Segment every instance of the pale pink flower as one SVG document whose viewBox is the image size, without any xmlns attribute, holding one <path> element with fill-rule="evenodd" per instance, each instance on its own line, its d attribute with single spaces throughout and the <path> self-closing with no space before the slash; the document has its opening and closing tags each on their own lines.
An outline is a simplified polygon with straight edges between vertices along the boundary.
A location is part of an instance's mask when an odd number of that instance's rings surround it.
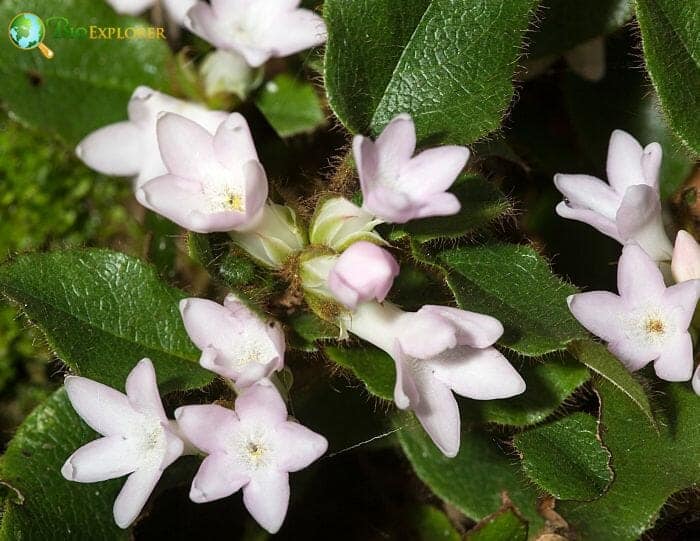
<svg viewBox="0 0 700 541">
<path fill-rule="evenodd" d="M 268 184 L 266 174 L 259 160 L 247 122 L 241 114 L 233 113 L 218 128 L 213 136 L 203 127 L 180 115 L 169 113 L 159 119 L 157 125 L 158 142 L 161 154 L 169 173 L 144 183 L 135 194 L 140 203 L 187 229 L 200 233 L 223 232 L 250 229 L 261 217 L 261 211 L 268 195 Z"/>
<path fill-rule="evenodd" d="M 461 208 L 459 201 L 453 194 L 447 192 L 468 161 L 470 153 L 466 147 L 454 146 L 443 146 L 425 150 L 414 156 L 416 144 L 415 125 L 408 114 L 399 114 L 387 125 L 376 141 L 360 135 L 354 136 L 353 149 L 360 180 L 363 197 L 363 209 L 387 223 L 404 223 L 412 219 L 456 214 Z"/>
<path fill-rule="evenodd" d="M 296 422 L 289 421 L 286 406 L 278 392 L 266 379 L 244 390 L 235 401 L 235 411 L 216 405 L 197 405 L 178 408 L 175 413 L 180 429 L 195 446 L 208 455 L 204 460 L 192 483 L 189 497 L 198 504 L 224 498 L 242 489 L 244 504 L 255 520 L 270 533 L 276 533 L 283 523 L 287 510 L 290 496 L 289 473 L 304 469 L 326 452 L 328 444 L 325 438 Z"/>
<path fill-rule="evenodd" d="M 129 374 L 126 383 L 126 395 L 102 384 L 83 377 L 68 376 L 65 381 L 66 392 L 75 410 L 91 428 L 104 436 L 81 447 L 70 456 L 60 471 L 67 480 L 85 483 L 97 482 L 129 475 L 115 501 L 113 511 L 115 522 L 120 528 L 127 528 L 138 516 L 165 469 L 184 453 L 184 444 L 178 433 L 173 421 L 169 421 L 165 414 L 157 388 L 154 367 L 149 359 L 142 359 Z"/>
<path fill-rule="evenodd" d="M 132 15 L 137 15 L 154 6 L 159 0 L 107 0 L 117 13 Z M 160 0 L 166 12 L 173 21 L 180 25 L 184 24 L 185 15 L 190 8 L 195 5 L 196 0 Z"/>
<path fill-rule="evenodd" d="M 684 230 L 680 230 L 677 235 L 672 256 L 671 268 L 673 276 L 676 282 L 681 282 L 694 279 L 700 279 L 700 246 L 692 235 Z"/>
<path fill-rule="evenodd" d="M 299 8 L 300 0 L 212 0 L 211 4 L 200 1 L 189 11 L 184 24 L 193 32 L 220 49 L 235 51 L 243 56 L 251 67 L 259 67 L 272 57 L 284 57 L 324 43 L 326 39 L 326 28 L 323 19 L 310 10 Z"/>
<path fill-rule="evenodd" d="M 374 300 L 381 302 L 385 299 L 393 284 L 394 279 L 399 273 L 399 265 L 391 254 L 386 250 L 372 243 L 365 241 L 358 241 L 353 244 L 342 253 L 328 275 L 328 287 L 333 294 L 343 305 L 352 310 L 356 309 L 358 303 Z"/>
<path fill-rule="evenodd" d="M 580 174 L 557 174 L 554 178 L 555 185 L 565 198 L 555 209 L 560 216 L 586 223 L 623 244 L 636 242 L 656 261 L 670 260 L 672 248 L 664 230 L 659 191 L 659 173 L 662 157 L 662 147 L 657 143 L 652 143 L 643 148 L 632 136 L 621 130 L 616 130 L 611 134 L 607 163 L 607 173 L 609 184 L 592 176 Z"/>
<path fill-rule="evenodd" d="M 156 130 L 156 123 L 160 114 L 164 112 L 177 113 L 199 124 L 212 135 L 228 117 L 228 112 L 210 110 L 198 104 L 182 101 L 144 86 L 140 86 L 134 90 L 128 106 L 128 120 L 105 126 L 93 132 L 84 138 L 76 148 L 76 155 L 89 167 L 103 174 L 116 176 L 135 177 L 135 184 L 137 188 L 147 181 L 167 173 L 167 169 L 163 162 L 158 145 Z"/>
<path fill-rule="evenodd" d="M 400 409 L 411 409 L 439 449 L 448 457 L 453 457 L 458 453 L 460 445 L 460 415 L 458 405 L 453 393 L 473 399 L 484 400 L 507 398 L 525 392 L 525 382 L 505 357 L 492 346 L 503 333 L 503 327 L 499 321 L 489 316 L 448 307 L 428 305 L 413 313 L 404 312 L 389 303 L 380 304 L 368 302 L 360 305 L 344 322 L 349 331 L 389 353 L 395 362 L 397 376 L 394 393 L 394 401 Z"/>
<path fill-rule="evenodd" d="M 228 295 L 222 305 L 206 299 L 194 298 L 183 299 L 180 303 L 180 310 L 186 330 L 192 341 L 202 352 L 200 360 L 201 366 L 222 376 L 234 380 L 239 388 L 248 386 L 282 369 L 284 364 L 285 342 L 284 334 L 279 324 L 273 321 L 264 321 L 233 295 Z"/>
<path fill-rule="evenodd" d="M 609 344 L 608 348 L 631 371 L 637 371 L 654 360 L 654 368 L 658 377 L 668 381 L 686 381 L 690 379 L 693 371 L 693 345 L 688 329 L 700 295 L 700 280 L 689 280 L 666 288 L 661 272 L 655 263 L 641 247 L 632 244 L 625 247 L 618 266 L 618 285 L 619 295 L 604 291 L 595 291 L 571 295 L 568 300 L 570 310 L 579 322 L 591 332 Z"/>
</svg>

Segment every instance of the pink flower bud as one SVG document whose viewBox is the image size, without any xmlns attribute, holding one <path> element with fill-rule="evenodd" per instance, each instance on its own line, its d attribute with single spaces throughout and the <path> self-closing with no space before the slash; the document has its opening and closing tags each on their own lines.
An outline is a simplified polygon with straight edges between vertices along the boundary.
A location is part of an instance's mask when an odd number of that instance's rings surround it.
<svg viewBox="0 0 700 541">
<path fill-rule="evenodd" d="M 364 302 L 372 300 L 383 301 L 393 285 L 393 281 L 399 272 L 399 265 L 391 254 L 386 250 L 372 243 L 365 241 L 359 241 L 351 245 L 339 258 L 328 275 L 328 286 L 335 297 L 343 304 L 351 310 L 355 310 L 358 304 Z"/>
<path fill-rule="evenodd" d="M 677 235 L 673 251 L 671 266 L 673 277 L 678 283 L 694 279 L 700 279 L 700 246 L 692 235 L 684 230 L 680 230 Z"/>
</svg>

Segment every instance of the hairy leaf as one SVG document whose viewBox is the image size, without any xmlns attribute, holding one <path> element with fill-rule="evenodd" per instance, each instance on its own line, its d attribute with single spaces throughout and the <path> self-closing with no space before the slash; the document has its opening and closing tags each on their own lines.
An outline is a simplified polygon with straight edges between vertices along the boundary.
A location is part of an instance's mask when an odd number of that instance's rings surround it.
<svg viewBox="0 0 700 541">
<path fill-rule="evenodd" d="M 440 253 L 437 259 L 450 270 L 447 281 L 461 308 L 490 315 L 500 320 L 505 329 L 501 344 L 523 355 L 536 356 L 562 349 L 573 339 L 586 337 L 586 333 L 569 312 L 566 301 L 567 296 L 576 292 L 574 287 L 563 282 L 552 273 L 547 263 L 535 250 L 528 246 L 499 244 L 460 248 Z"/>
<path fill-rule="evenodd" d="M 369 3 L 363 0 L 325 0 L 324 11 L 329 33 L 325 61 L 325 80 L 331 108 L 351 133 L 378 133 L 398 113 L 410 113 L 415 120 L 419 139 L 424 142 L 468 144 L 497 128 L 513 94 L 512 79 L 521 41 L 535 3 L 531 0 L 512 2 L 505 0 L 408 0 L 401 2 L 378 0 Z"/>
<path fill-rule="evenodd" d="M 700 401 L 687 383 L 666 383 L 660 386 L 659 409 L 655 414 L 663 419 L 658 433 L 651 427 L 646 417 L 631 398 L 607 380 L 600 380 L 596 386 L 600 399 L 602 434 L 603 443 L 612 454 L 615 477 L 608 491 L 600 498 L 591 502 L 561 502 L 556 509 L 579 533 L 582 539 L 595 539 L 599 541 L 631 541 L 640 538 L 641 534 L 654 524 L 660 509 L 673 493 L 700 483 Z"/>
<path fill-rule="evenodd" d="M 572 355 L 594 372 L 607 380 L 627 396 L 644 415 L 652 426 L 656 428 L 656 423 L 647 397 L 641 385 L 620 361 L 608 351 L 605 346 L 591 340 L 578 340 L 570 343 L 569 350 Z"/>
<path fill-rule="evenodd" d="M 76 373 L 117 388 L 123 388 L 127 375 L 139 360 L 145 357 L 151 358 L 154 363 L 161 389 L 165 392 L 203 386 L 212 380 L 212 374 L 197 365 L 199 353 L 187 336 L 178 309 L 178 303 L 186 294 L 161 282 L 152 267 L 126 255 L 105 250 L 73 250 L 62 252 L 22 255 L 0 267 L 0 292 L 18 304 L 27 315 L 45 334 L 49 342 L 59 355 Z"/>
<path fill-rule="evenodd" d="M 506 448 L 491 434 L 476 431 L 462 432 L 460 451 L 455 458 L 447 458 L 438 450 L 424 431 L 411 416 L 401 415 L 395 420 L 396 425 L 405 427 L 398 432 L 399 442 L 419 478 L 438 496 L 461 511 L 473 520 L 480 520 L 501 508 L 503 490 L 530 523 L 530 531 L 536 532 L 543 521 L 536 511 L 537 495 L 535 489 L 525 482 L 513 458 L 508 456 Z"/>
<path fill-rule="evenodd" d="M 8 0 L 0 4 L 0 19 L 7 24 L 17 13 L 31 11 L 40 16 L 46 23 L 46 35 L 44 43 L 56 53 L 52 60 L 45 59 L 38 50 L 24 51 L 17 48 L 7 39 L 0 40 L 0 99 L 11 112 L 24 122 L 39 130 L 56 133 L 72 146 L 88 133 L 104 125 L 126 119 L 126 107 L 133 90 L 140 85 L 146 85 L 159 89 L 166 89 L 167 77 L 166 65 L 171 57 L 166 41 L 157 39 L 112 40 L 69 37 L 69 27 L 76 29 L 81 26 L 86 34 L 90 26 L 123 28 L 148 25 L 142 19 L 120 16 L 105 2 L 95 2 L 91 0 L 65 0 L 55 3 L 38 0 Z"/>
<path fill-rule="evenodd" d="M 589 414 L 577 412 L 549 424 L 531 429 L 516 436 L 514 444 L 522 456 L 522 467 L 532 481 L 551 495 L 562 500 L 592 500 L 602 495 L 612 481 L 613 473 L 609 465 L 611 457 L 609 452 L 601 443 L 599 438 L 597 420 Z"/>
<path fill-rule="evenodd" d="M 671 127 L 681 139 L 696 155 L 700 154 L 700 94 L 697 90 L 700 86 L 700 2 L 679 2 L 675 0 L 636 0 L 636 11 L 642 35 L 645 62 Z"/>
<path fill-rule="evenodd" d="M 343 347 L 329 346 L 324 348 L 324 352 L 329 359 L 343 367 L 348 369 L 364 383 L 368 391 L 379 398 L 393 401 L 393 395 L 396 373 L 393 361 L 387 353 L 371 345 L 364 345 L 360 347 Z"/>
<path fill-rule="evenodd" d="M 518 513 L 512 506 L 507 506 L 502 509 L 485 518 L 481 521 L 471 530 L 465 535 L 464 541 L 526 541 L 528 534 L 528 524 Z"/>
<path fill-rule="evenodd" d="M 24 540 L 37 541 L 71 539 L 86 541 L 95 539 L 106 540 L 125 540 L 129 538 L 128 531 L 119 529 L 114 523 L 112 512 L 113 502 L 122 484 L 120 480 L 89 484 L 70 482 L 59 473 L 63 463 L 78 448 L 97 436 L 73 410 L 64 389 L 60 389 L 28 416 L 15 434 L 0 462 L 0 480 L 7 488 L 0 532 L 0 538 L 4 541 Z"/>
</svg>

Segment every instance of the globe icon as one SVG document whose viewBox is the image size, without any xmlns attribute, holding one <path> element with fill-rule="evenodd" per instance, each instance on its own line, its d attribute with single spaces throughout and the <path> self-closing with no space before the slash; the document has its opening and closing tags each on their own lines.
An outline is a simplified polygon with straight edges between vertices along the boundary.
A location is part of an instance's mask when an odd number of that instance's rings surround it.
<svg viewBox="0 0 700 541">
<path fill-rule="evenodd" d="M 17 47 L 24 50 L 30 50 L 38 47 L 42 54 L 49 59 L 53 57 L 53 52 L 46 46 L 42 43 L 45 36 L 45 25 L 41 18 L 34 13 L 24 12 L 15 16 L 10 23 L 9 28 L 9 36 L 12 43 Z"/>
</svg>

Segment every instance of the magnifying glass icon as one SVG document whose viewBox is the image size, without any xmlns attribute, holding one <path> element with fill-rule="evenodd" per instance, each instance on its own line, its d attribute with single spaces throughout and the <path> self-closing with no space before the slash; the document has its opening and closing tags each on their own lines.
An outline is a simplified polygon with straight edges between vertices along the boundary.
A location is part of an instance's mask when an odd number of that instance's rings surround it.
<svg viewBox="0 0 700 541">
<path fill-rule="evenodd" d="M 28 12 L 24 12 L 16 15 L 10 23 L 8 30 L 10 39 L 13 44 L 20 49 L 27 50 L 38 48 L 45 58 L 50 59 L 54 57 L 54 52 L 48 47 L 43 42 L 46 33 L 46 29 L 44 23 L 40 17 L 33 13 Z"/>
</svg>

